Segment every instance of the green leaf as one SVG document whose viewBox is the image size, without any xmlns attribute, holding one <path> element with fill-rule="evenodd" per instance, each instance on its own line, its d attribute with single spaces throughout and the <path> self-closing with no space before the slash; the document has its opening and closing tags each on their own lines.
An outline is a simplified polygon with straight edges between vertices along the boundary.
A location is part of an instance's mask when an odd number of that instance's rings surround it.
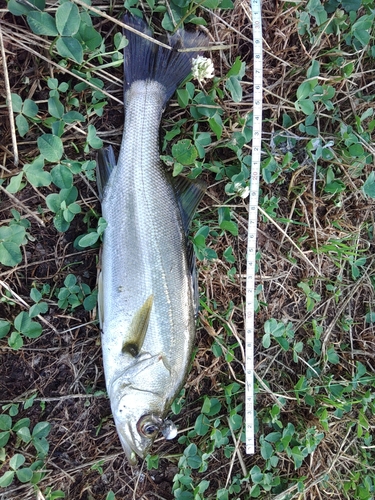
<svg viewBox="0 0 375 500">
<path fill-rule="evenodd" d="M 196 148 L 189 139 L 183 139 L 174 144 L 172 148 L 172 154 L 176 162 L 180 163 L 183 165 L 189 165 L 193 164 L 197 157 L 198 153 Z"/>
<path fill-rule="evenodd" d="M 45 0 L 30 0 L 26 3 L 21 3 L 16 0 L 10 0 L 7 6 L 10 12 L 16 16 L 25 15 L 34 10 L 38 9 L 42 12 L 45 8 Z"/>
<path fill-rule="evenodd" d="M 51 429 L 51 424 L 45 421 L 41 422 L 38 422 L 35 426 L 32 433 L 32 437 L 34 438 L 38 438 L 47 437 Z"/>
<path fill-rule="evenodd" d="M 38 156 L 31 164 L 24 165 L 23 169 L 28 180 L 33 186 L 38 187 L 49 186 L 51 183 L 51 174 L 44 170 L 44 160 L 42 156 Z"/>
<path fill-rule="evenodd" d="M 314 102 L 310 99 L 304 99 L 300 100 L 295 103 L 297 111 L 298 110 L 300 110 L 306 115 L 310 115 L 314 113 L 315 107 Z"/>
<path fill-rule="evenodd" d="M 95 126 L 89 124 L 88 128 L 87 141 L 90 146 L 95 149 L 99 149 L 103 147 L 103 143 L 102 141 L 97 135 Z"/>
<path fill-rule="evenodd" d="M 178 89 L 177 92 L 177 97 L 178 103 L 181 108 L 186 108 L 189 103 L 190 99 L 190 96 L 187 90 L 185 89 Z"/>
<path fill-rule="evenodd" d="M 220 0 L 206 0 L 201 4 L 205 7 L 209 9 L 216 9 L 218 7 Z"/>
<path fill-rule="evenodd" d="M 364 155 L 365 153 L 363 146 L 361 144 L 357 143 L 358 144 L 353 144 L 349 146 L 349 152 L 352 157 L 359 157 Z"/>
<path fill-rule="evenodd" d="M 217 398 L 213 398 L 205 397 L 204 402 L 202 408 L 202 413 L 204 413 L 210 416 L 216 415 L 216 414 L 220 412 L 221 408 L 221 404 L 219 400 Z"/>
<path fill-rule="evenodd" d="M 97 49 L 101 45 L 102 41 L 102 37 L 100 33 L 93 27 L 89 26 L 85 23 L 81 23 L 79 29 L 79 35 L 82 40 L 91 51 Z"/>
<path fill-rule="evenodd" d="M 219 3 L 219 8 L 222 9 L 233 9 L 234 7 L 234 2 L 233 4 L 232 0 L 221 0 L 220 5 Z"/>
<path fill-rule="evenodd" d="M 310 0 L 307 5 L 306 8 L 309 13 L 314 17 L 318 25 L 319 26 L 327 21 L 327 13 L 324 7 L 320 1 L 321 0 Z"/>
<path fill-rule="evenodd" d="M 25 457 L 21 454 L 16 454 L 10 459 L 9 464 L 10 468 L 11 468 L 14 470 L 16 470 L 20 468 L 25 462 Z"/>
<path fill-rule="evenodd" d="M 71 36 L 75 35 L 78 31 L 81 21 L 78 7 L 74 3 L 70 2 L 63 2 L 58 8 L 56 12 L 56 25 L 58 32 L 61 36 Z"/>
<path fill-rule="evenodd" d="M 30 430 L 28 427 L 21 427 L 17 432 L 17 436 L 21 439 L 26 443 L 28 443 L 31 441 L 31 437 Z"/>
<path fill-rule="evenodd" d="M 304 99 L 306 99 L 310 94 L 312 87 L 311 89 L 311 85 L 309 81 L 304 81 L 298 88 L 296 93 L 297 99 L 298 101 Z"/>
<path fill-rule="evenodd" d="M 32 321 L 31 320 L 28 330 L 23 332 L 23 335 L 29 338 L 38 338 L 42 333 L 42 327 L 38 322 Z"/>
<path fill-rule="evenodd" d="M 335 347 L 329 347 L 327 351 L 327 359 L 330 363 L 334 364 L 338 364 L 340 360 L 339 361 L 339 357 L 334 348 Z"/>
<path fill-rule="evenodd" d="M 197 434 L 197 435 L 202 436 L 206 435 L 210 428 L 210 424 L 209 420 L 206 415 L 202 414 L 200 414 L 197 418 L 195 423 L 194 428 Z"/>
<path fill-rule="evenodd" d="M 23 173 L 22 170 L 19 174 L 12 176 L 8 185 L 6 189 L 9 193 L 13 193 L 13 194 L 19 191 L 23 188 L 25 184 L 21 182 L 23 178 Z"/>
<path fill-rule="evenodd" d="M 24 403 L 24 408 L 25 410 L 31 407 L 32 406 L 37 395 L 37 393 L 35 393 L 27 399 Z"/>
<path fill-rule="evenodd" d="M 352 28 L 352 32 L 355 37 L 361 44 L 364 47 L 369 43 L 370 39 L 370 32 L 374 19 L 374 15 L 373 14 L 369 15 L 365 15 L 361 17 L 353 24 Z"/>
<path fill-rule="evenodd" d="M 41 314 L 45 314 L 48 310 L 48 304 L 45 302 L 40 302 L 31 306 L 29 310 L 29 314 L 30 318 L 33 318 Z"/>
<path fill-rule="evenodd" d="M 228 77 L 235 76 L 241 79 L 242 79 L 245 74 L 246 67 L 245 63 L 241 61 L 240 57 L 237 56 L 235 61 L 234 63 L 228 72 L 226 76 Z"/>
<path fill-rule="evenodd" d="M 97 291 L 94 291 L 94 292 L 86 297 L 85 298 L 83 302 L 83 306 L 86 311 L 90 311 L 94 309 L 97 303 Z"/>
<path fill-rule="evenodd" d="M 80 113 L 76 111 L 70 111 L 62 115 L 62 120 L 66 123 L 83 122 L 85 121 L 85 117 Z"/>
<path fill-rule="evenodd" d="M 51 36 L 57 36 L 58 32 L 56 28 L 55 19 L 49 14 L 46 12 L 32 11 L 27 14 L 27 20 L 30 27 L 33 32 L 38 35 Z"/>
<path fill-rule="evenodd" d="M 11 96 L 12 108 L 14 113 L 21 113 L 22 107 L 22 99 L 18 94 L 12 93 L 11 92 Z"/>
<path fill-rule="evenodd" d="M 78 190 L 74 185 L 73 187 L 66 189 L 61 189 L 60 193 L 60 197 L 62 201 L 65 201 L 66 205 L 70 205 L 70 204 L 75 202 L 77 198 L 78 194 Z"/>
<path fill-rule="evenodd" d="M 238 234 L 238 225 L 233 221 L 229 221 L 225 220 L 220 223 L 220 228 L 224 230 L 229 231 L 232 235 L 237 236 Z"/>
<path fill-rule="evenodd" d="M 320 73 L 320 64 L 318 61 L 314 60 L 313 60 L 310 67 L 308 68 L 307 73 L 307 78 L 311 78 L 318 77 Z"/>
<path fill-rule="evenodd" d="M 0 448 L 2 448 L 6 446 L 9 440 L 10 436 L 10 432 L 8 431 L 4 432 L 0 432 Z"/>
<path fill-rule="evenodd" d="M 81 238 L 79 240 L 79 245 L 82 249 L 83 248 L 89 247 L 93 245 L 98 241 L 99 237 L 98 233 L 96 232 L 92 232 L 85 235 Z"/>
<path fill-rule="evenodd" d="M 27 330 L 31 322 L 31 321 L 27 312 L 23 311 L 17 315 L 14 321 L 14 326 L 19 332 L 24 333 L 25 330 Z"/>
<path fill-rule="evenodd" d="M 54 218 L 54 224 L 56 229 L 60 232 L 66 232 L 70 225 L 70 222 L 67 222 L 63 216 L 63 215 L 62 211 L 59 211 Z"/>
<path fill-rule="evenodd" d="M 15 331 L 13 331 L 8 339 L 8 344 L 12 349 L 16 350 L 21 348 L 22 347 L 24 343 L 22 337 L 19 332 Z"/>
<path fill-rule="evenodd" d="M 270 458 L 274 453 L 274 451 L 272 445 L 263 439 L 262 438 L 260 442 L 261 444 L 261 450 L 260 450 L 262 458 L 266 460 Z"/>
<path fill-rule="evenodd" d="M 223 253 L 224 258 L 230 263 L 232 264 L 234 263 L 236 259 L 234 255 L 233 256 L 233 251 L 232 246 L 229 246 Z"/>
<path fill-rule="evenodd" d="M 232 76 L 226 81 L 225 86 L 228 91 L 229 91 L 234 102 L 241 102 L 242 100 L 242 89 L 241 84 L 240 82 L 236 76 Z"/>
<path fill-rule="evenodd" d="M 26 483 L 30 481 L 33 475 L 33 471 L 29 468 L 24 468 L 17 470 L 16 473 L 18 480 L 22 483 Z"/>
<path fill-rule="evenodd" d="M 121 50 L 127 46 L 128 45 L 128 41 L 127 38 L 121 33 L 119 32 L 115 34 L 114 39 L 114 45 L 116 49 L 117 50 Z"/>
<path fill-rule="evenodd" d="M 0 417 L 0 430 L 5 431 L 7 431 L 11 429 L 12 427 L 12 420 L 10 416 L 6 414 L 1 414 Z"/>
<path fill-rule="evenodd" d="M 43 437 L 42 438 L 36 439 L 33 440 L 33 444 L 38 453 L 39 458 L 40 457 L 43 457 L 47 455 L 49 450 L 49 444 L 47 440 Z"/>
<path fill-rule="evenodd" d="M 61 158 L 63 154 L 63 147 L 62 140 L 58 137 L 54 135 L 50 134 L 43 134 L 42 136 L 38 137 L 37 141 L 38 147 L 42 155 L 47 161 L 52 162 L 58 162 Z"/>
<path fill-rule="evenodd" d="M 223 128 L 222 119 L 221 117 L 217 112 L 213 117 L 209 119 L 209 125 L 212 131 L 215 133 L 217 140 L 221 140 L 220 139 L 222 135 Z"/>
<path fill-rule="evenodd" d="M 295 467 L 295 469 L 299 468 L 302 464 L 304 458 L 305 458 L 302 452 L 298 446 L 294 446 L 291 451 L 292 456 L 294 461 Z"/>
<path fill-rule="evenodd" d="M 53 212 L 56 213 L 60 211 L 61 207 L 61 202 L 60 195 L 56 193 L 52 193 L 52 194 L 47 195 L 46 200 L 47 207 Z"/>
<path fill-rule="evenodd" d="M 65 36 L 58 39 L 56 43 L 56 47 L 60 55 L 65 58 L 66 57 L 74 60 L 80 65 L 83 61 L 83 51 L 82 47 L 80 43 L 77 39 L 70 37 Z M 65 5 L 67 4 L 62 4 Z"/>
<path fill-rule="evenodd" d="M 262 344 L 265 349 L 268 349 L 270 347 L 271 343 L 271 337 L 269 332 L 267 332 L 263 335 L 262 340 Z"/>
<path fill-rule="evenodd" d="M 23 137 L 26 135 L 29 130 L 29 124 L 26 118 L 21 114 L 17 115 L 15 120 L 16 122 L 17 129 L 20 136 Z"/>
<path fill-rule="evenodd" d="M 39 110 L 38 106 L 33 100 L 29 99 L 25 99 L 25 100 L 22 107 L 22 113 L 26 116 L 33 118 L 36 116 Z"/>
<path fill-rule="evenodd" d="M 51 175 L 52 181 L 55 185 L 61 189 L 65 189 L 69 188 L 73 186 L 73 175 L 69 168 L 61 164 L 56 165 L 51 171 Z"/>
<path fill-rule="evenodd" d="M 184 167 L 181 163 L 175 162 L 173 168 L 172 176 L 175 177 L 179 175 L 183 171 Z"/>
<path fill-rule="evenodd" d="M 23 427 L 29 427 L 30 423 L 30 419 L 26 417 L 27 418 L 22 418 L 16 422 L 14 426 L 13 425 L 13 430 L 16 432 L 22 428 Z"/>
<path fill-rule="evenodd" d="M 23 244 L 24 242 L 26 232 L 25 227 L 19 224 L 13 224 L 10 226 L 6 226 L 0 227 L 0 240 L 7 241 L 11 241 L 19 245 Z"/>
<path fill-rule="evenodd" d="M 375 173 L 373 170 L 369 175 L 364 184 L 362 187 L 362 190 L 365 195 L 371 198 L 375 199 Z"/>
<path fill-rule="evenodd" d="M 22 256 L 19 245 L 11 241 L 0 241 L 0 263 L 6 266 L 13 267 L 22 261 Z"/>
<path fill-rule="evenodd" d="M 12 471 L 6 471 L 0 478 L 0 487 L 4 487 L 4 488 L 10 485 L 12 482 L 14 478 L 15 473 Z"/>
<path fill-rule="evenodd" d="M 48 111 L 50 115 L 58 119 L 62 118 L 62 117 L 64 113 L 64 107 L 57 96 L 53 96 L 48 99 Z"/>
<path fill-rule="evenodd" d="M 11 325 L 8 321 L 4 320 L 0 320 L 0 338 L 4 338 L 9 332 Z M 1 424 L 1 423 L 0 424 L 0 429 L 2 429 Z M 1 415 L 0 416 L 0 422 L 1 422 Z"/>
<path fill-rule="evenodd" d="M 355 13 L 359 9 L 362 3 L 361 0 L 342 0 L 341 5 L 342 3 L 342 8 L 348 12 L 354 11 Z"/>
</svg>

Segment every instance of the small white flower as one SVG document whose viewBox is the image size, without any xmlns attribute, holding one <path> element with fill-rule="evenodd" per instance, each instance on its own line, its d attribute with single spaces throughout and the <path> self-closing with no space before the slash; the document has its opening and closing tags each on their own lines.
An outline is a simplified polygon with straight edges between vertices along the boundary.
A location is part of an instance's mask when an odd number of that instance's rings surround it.
<svg viewBox="0 0 375 500">
<path fill-rule="evenodd" d="M 208 58 L 202 56 L 198 56 L 192 60 L 192 71 L 193 77 L 197 79 L 200 83 L 204 83 L 206 79 L 212 79 L 214 76 L 214 68 L 212 60 Z"/>
<path fill-rule="evenodd" d="M 244 199 L 248 197 L 249 195 L 249 186 L 243 186 L 239 181 L 238 183 L 234 183 L 234 188 L 236 192 L 237 195 Z"/>
</svg>

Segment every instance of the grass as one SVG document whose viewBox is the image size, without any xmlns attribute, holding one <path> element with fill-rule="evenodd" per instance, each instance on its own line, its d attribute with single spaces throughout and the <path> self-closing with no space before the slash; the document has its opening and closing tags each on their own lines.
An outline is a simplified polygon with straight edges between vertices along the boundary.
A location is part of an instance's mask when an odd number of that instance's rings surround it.
<svg viewBox="0 0 375 500">
<path fill-rule="evenodd" d="M 250 9 L 247 3 L 213 0 L 203 2 L 124 2 L 127 9 L 143 9 L 162 32 L 187 23 L 202 24 L 214 43 L 228 47 L 211 53 L 217 76 L 202 86 L 191 80 L 180 87 L 165 113 L 162 126 L 162 157 L 173 173 L 202 178 L 210 185 L 193 224 L 191 238 L 199 261 L 200 311 L 195 352 L 188 381 L 171 408 L 180 433 L 175 441 L 158 440 L 143 464 L 133 470 L 127 465 L 114 427 L 105 390 L 95 305 L 98 255 L 105 222 L 101 217 L 95 182 L 95 150 L 108 143 L 120 147 L 122 122 L 122 49 L 126 42 L 117 23 L 123 6 L 96 4 L 87 9 L 81 1 L 55 3 L 32 0 L 40 10 L 9 0 L 8 9 L 1 10 L 2 68 L 8 67 L 0 86 L 9 103 L 0 105 L 1 148 L 0 307 L 1 390 L 0 439 L 0 497 L 6 499 L 131 499 L 231 500 L 239 498 L 306 499 L 336 498 L 369 500 L 375 497 L 375 467 L 374 428 L 375 400 L 374 129 L 374 3 L 370 0 L 263 3 L 264 61 L 264 118 L 256 284 L 256 455 L 247 457 L 244 450 L 243 314 L 245 295 L 247 216 L 247 191 L 251 167 L 252 55 Z"/>
</svg>

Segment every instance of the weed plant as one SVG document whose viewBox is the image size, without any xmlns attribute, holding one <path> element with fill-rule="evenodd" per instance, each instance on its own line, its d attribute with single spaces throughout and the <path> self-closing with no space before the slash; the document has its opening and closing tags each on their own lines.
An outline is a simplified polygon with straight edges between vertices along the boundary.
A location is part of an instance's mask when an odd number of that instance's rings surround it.
<svg viewBox="0 0 375 500">
<path fill-rule="evenodd" d="M 0 308 L 1 386 L 0 407 L 0 498 L 103 499 L 159 498 L 184 500 L 301 499 L 326 498 L 368 500 L 375 498 L 375 275 L 374 252 L 375 6 L 373 0 L 263 2 L 264 64 L 264 110 L 256 285 L 256 454 L 247 457 L 244 445 L 244 312 L 246 268 L 247 207 L 251 169 L 252 110 L 252 73 L 251 10 L 249 4 L 227 0 L 149 0 L 107 4 L 80 1 L 10 0 L 1 11 L 1 61 L 5 76 L 0 82 L 1 143 Z M 180 433 L 175 441 L 158 440 L 143 463 L 131 470 L 121 450 L 105 393 L 96 310 L 96 284 L 100 242 L 107 222 L 101 217 L 95 181 L 96 151 L 108 143 L 119 149 L 123 120 L 122 97 L 122 52 L 127 43 L 118 22 L 124 9 L 151 19 L 160 33 L 198 26 L 209 34 L 212 44 L 226 47 L 211 52 L 216 77 L 203 83 L 188 78 L 178 89 L 162 120 L 161 157 L 172 174 L 204 179 L 209 187 L 192 226 L 191 238 L 198 261 L 200 306 L 197 340 L 189 379 L 171 408 Z"/>
</svg>

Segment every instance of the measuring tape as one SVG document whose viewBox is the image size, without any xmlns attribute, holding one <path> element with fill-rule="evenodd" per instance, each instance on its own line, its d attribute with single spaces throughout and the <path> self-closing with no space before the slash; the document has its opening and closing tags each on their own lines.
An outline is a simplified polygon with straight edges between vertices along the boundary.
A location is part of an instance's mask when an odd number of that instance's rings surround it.
<svg viewBox="0 0 375 500">
<path fill-rule="evenodd" d="M 252 150 L 252 159 L 250 185 L 247 250 L 246 295 L 245 320 L 245 368 L 246 374 L 245 397 L 246 439 L 246 454 L 255 454 L 254 419 L 254 327 L 255 293 L 256 251 L 259 186 L 261 152 L 262 118 L 263 53 L 262 48 L 262 25 L 261 0 L 251 0 L 253 23 L 253 57 L 254 61 L 253 80 L 253 127 Z"/>
</svg>

